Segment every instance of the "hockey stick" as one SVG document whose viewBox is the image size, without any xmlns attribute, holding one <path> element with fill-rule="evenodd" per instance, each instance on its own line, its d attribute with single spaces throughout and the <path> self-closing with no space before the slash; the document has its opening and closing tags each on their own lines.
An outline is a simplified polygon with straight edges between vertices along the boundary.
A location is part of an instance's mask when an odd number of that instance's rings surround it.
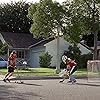
<svg viewBox="0 0 100 100">
<path fill-rule="evenodd" d="M 21 79 L 20 74 L 19 76 L 18 68 L 16 68 L 17 74 L 21 84 L 24 83 Z M 14 81 L 16 82 L 14 83 L 20 83 L 18 82 Z"/>
</svg>

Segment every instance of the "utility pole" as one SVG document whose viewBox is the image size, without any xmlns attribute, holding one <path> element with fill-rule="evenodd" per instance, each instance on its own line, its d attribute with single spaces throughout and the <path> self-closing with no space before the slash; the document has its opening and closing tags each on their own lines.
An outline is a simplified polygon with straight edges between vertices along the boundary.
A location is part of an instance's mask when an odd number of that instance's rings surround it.
<svg viewBox="0 0 100 100">
<path fill-rule="evenodd" d="M 60 46 L 59 48 L 60 44 L 60 30 L 61 29 L 57 28 L 57 36 L 56 41 L 57 39 L 56 43 L 57 41 L 57 54 L 56 67 L 56 73 L 58 74 L 60 71 Z"/>
</svg>

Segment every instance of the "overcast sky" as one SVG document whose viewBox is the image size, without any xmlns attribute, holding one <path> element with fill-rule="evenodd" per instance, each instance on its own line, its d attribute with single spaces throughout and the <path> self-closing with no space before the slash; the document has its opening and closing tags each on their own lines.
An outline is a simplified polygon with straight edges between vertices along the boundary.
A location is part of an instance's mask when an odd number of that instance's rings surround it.
<svg viewBox="0 0 100 100">
<path fill-rule="evenodd" d="M 0 0 L 0 3 L 8 3 L 12 1 L 21 1 L 19 0 Z M 28 2 L 34 2 L 32 3 L 37 2 L 40 0 L 22 0 Z M 55 1 L 59 1 L 57 2 L 61 3 L 66 0 L 52 0 Z"/>
</svg>

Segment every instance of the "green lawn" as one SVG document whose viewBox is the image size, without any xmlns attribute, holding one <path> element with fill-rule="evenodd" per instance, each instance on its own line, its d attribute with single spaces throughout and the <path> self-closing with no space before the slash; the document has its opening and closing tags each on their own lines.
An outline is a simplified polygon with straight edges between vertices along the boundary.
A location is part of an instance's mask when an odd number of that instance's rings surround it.
<svg viewBox="0 0 100 100">
<path fill-rule="evenodd" d="M 19 74 L 22 76 L 34 76 L 32 75 L 37 76 L 55 76 L 58 74 L 55 74 L 55 69 L 47 68 L 30 68 L 27 70 L 18 70 Z M 86 69 L 79 69 L 75 72 L 75 76 L 78 77 L 87 77 L 87 73 Z M 7 69 L 2 69 L 1 67 L 0 72 L 0 74 L 3 75 L 7 73 Z M 16 69 L 14 75 L 18 74 L 17 73 L 17 70 Z"/>
<path fill-rule="evenodd" d="M 75 72 L 75 76 L 78 77 L 87 77 L 87 69 L 79 69 Z"/>
<path fill-rule="evenodd" d="M 27 70 L 18 70 L 19 74 L 23 76 L 30 76 L 34 75 L 38 76 L 43 75 L 50 76 L 51 75 L 55 75 L 54 71 L 55 73 L 55 70 L 54 69 L 48 68 L 30 68 Z M 7 69 L 0 69 L 0 74 L 3 75 L 7 73 Z M 17 73 L 17 70 L 16 69 L 14 75 L 18 74 Z"/>
</svg>

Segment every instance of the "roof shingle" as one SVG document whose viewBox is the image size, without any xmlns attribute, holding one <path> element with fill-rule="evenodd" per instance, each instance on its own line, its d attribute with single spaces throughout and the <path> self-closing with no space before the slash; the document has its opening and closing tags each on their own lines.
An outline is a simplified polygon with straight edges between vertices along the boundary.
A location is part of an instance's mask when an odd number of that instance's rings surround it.
<svg viewBox="0 0 100 100">
<path fill-rule="evenodd" d="M 41 38 L 39 39 L 33 38 L 32 34 L 28 33 L 27 34 L 25 33 L 17 33 L 5 32 L 1 32 L 2 35 L 4 39 L 8 45 L 13 47 L 14 48 L 27 48 L 32 45 L 42 40 Z"/>
</svg>

